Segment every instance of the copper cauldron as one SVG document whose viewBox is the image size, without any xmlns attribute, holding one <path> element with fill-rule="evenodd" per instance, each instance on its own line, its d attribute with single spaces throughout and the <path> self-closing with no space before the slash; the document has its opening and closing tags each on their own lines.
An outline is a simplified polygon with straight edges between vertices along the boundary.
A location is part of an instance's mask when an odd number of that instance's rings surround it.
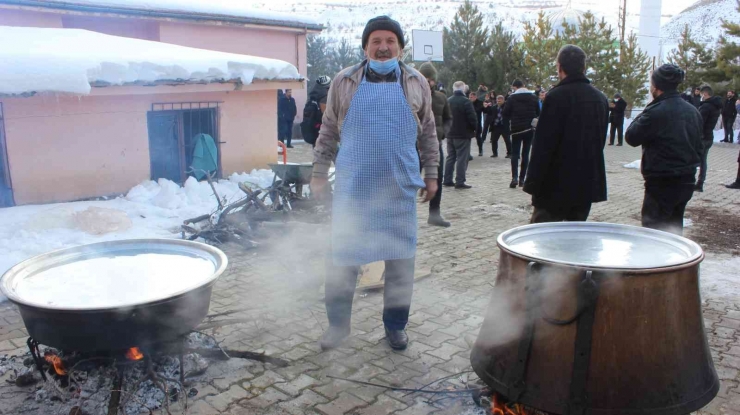
<svg viewBox="0 0 740 415">
<path fill-rule="evenodd" d="M 672 415 L 687 414 L 708 404 L 718 392 L 719 383 L 708 346 L 701 312 L 699 286 L 699 265 L 705 256 L 700 247 L 690 240 L 660 231 L 606 223 L 568 222 L 522 226 L 501 234 L 497 240 L 501 253 L 493 297 L 471 356 L 472 369 L 495 391 L 508 399 L 554 414 L 627 415 Z"/>
</svg>

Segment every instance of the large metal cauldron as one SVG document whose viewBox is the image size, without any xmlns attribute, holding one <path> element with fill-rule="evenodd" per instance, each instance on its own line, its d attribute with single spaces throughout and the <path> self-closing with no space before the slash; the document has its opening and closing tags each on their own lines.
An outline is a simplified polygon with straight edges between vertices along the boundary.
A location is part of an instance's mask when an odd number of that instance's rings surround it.
<svg viewBox="0 0 740 415">
<path fill-rule="evenodd" d="M 227 266 L 227 257 L 219 249 L 200 243 L 180 240 L 146 239 L 104 242 L 55 251 L 26 260 L 7 271 L 0 282 L 0 287 L 5 295 L 18 306 L 29 335 L 42 344 L 65 350 L 90 351 L 121 350 L 136 346 L 140 347 L 173 340 L 195 328 L 207 314 L 210 302 L 212 286 Z M 51 269 L 88 260 L 114 258 L 135 258 L 143 255 L 160 255 L 176 258 L 186 258 L 209 261 L 208 271 L 200 277 L 194 278 L 185 286 L 178 286 L 177 291 L 167 290 L 167 283 L 161 292 L 151 292 L 153 284 L 142 281 L 131 285 L 130 290 L 139 290 L 147 300 L 122 304 L 114 299 L 109 306 L 89 306 L 82 302 L 74 305 L 74 294 L 65 299 L 65 305 L 48 305 L 35 298 L 24 297 L 19 290 L 25 279 L 32 279 Z M 98 289 L 103 293 L 110 288 L 101 283 L 99 287 L 92 284 L 87 293 L 93 293 Z M 165 272 L 160 274 L 161 278 L 178 278 Z M 53 283 L 68 284 L 67 277 Z M 117 297 L 108 292 L 110 298 Z"/>
<path fill-rule="evenodd" d="M 472 369 L 492 388 L 509 399 L 555 414 L 630 415 L 672 415 L 687 414 L 708 404 L 718 392 L 719 384 L 706 339 L 700 305 L 699 266 L 704 257 L 701 248 L 690 240 L 659 231 L 613 224 L 572 222 L 522 226 L 499 235 L 500 261 L 493 297 L 471 356 Z"/>
</svg>

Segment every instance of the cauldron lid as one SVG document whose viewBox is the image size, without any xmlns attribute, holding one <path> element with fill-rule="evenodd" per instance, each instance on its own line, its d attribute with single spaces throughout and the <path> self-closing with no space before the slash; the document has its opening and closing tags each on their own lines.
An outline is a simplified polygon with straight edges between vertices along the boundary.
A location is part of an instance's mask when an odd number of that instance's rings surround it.
<svg viewBox="0 0 740 415">
<path fill-rule="evenodd" d="M 22 305 L 62 311 L 112 310 L 144 305 L 174 298 L 214 282 L 224 270 L 227 264 L 227 257 L 217 248 L 196 242 L 165 239 L 144 239 L 140 240 L 123 240 L 84 245 L 43 254 L 24 261 L 7 271 L 0 282 L 1 291 L 12 301 Z"/>
<path fill-rule="evenodd" d="M 509 230 L 499 235 L 497 244 L 504 250 L 533 260 L 568 265 L 606 269 L 622 269 L 637 270 L 677 266 L 692 262 L 702 257 L 703 253 L 699 245 L 685 238 L 665 232 L 650 229 L 618 224 L 590 222 L 563 222 L 527 225 Z"/>
</svg>

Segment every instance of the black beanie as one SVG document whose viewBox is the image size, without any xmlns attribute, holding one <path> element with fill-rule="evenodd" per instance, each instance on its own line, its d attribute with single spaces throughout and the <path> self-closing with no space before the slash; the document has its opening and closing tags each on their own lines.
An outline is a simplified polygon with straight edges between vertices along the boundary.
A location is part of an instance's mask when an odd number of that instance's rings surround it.
<svg viewBox="0 0 740 415">
<path fill-rule="evenodd" d="M 399 23 L 387 16 L 378 16 L 368 21 L 362 35 L 362 49 L 365 50 L 371 33 L 378 30 L 385 30 L 390 31 L 396 34 L 401 49 L 405 48 L 404 39 L 404 35 Z"/>
<path fill-rule="evenodd" d="M 651 76 L 651 81 L 656 88 L 662 91 L 675 91 L 679 84 L 683 82 L 685 76 L 685 72 L 677 66 L 672 64 L 665 64 L 654 70 Z"/>
</svg>

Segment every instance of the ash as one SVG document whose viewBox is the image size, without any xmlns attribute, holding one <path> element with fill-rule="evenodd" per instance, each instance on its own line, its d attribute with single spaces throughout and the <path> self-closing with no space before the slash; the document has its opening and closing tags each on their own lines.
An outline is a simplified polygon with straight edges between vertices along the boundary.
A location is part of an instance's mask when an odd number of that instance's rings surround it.
<svg viewBox="0 0 740 415">
<path fill-rule="evenodd" d="M 60 356 L 73 362 L 70 366 L 68 378 L 47 373 L 47 381 L 43 380 L 29 352 L 21 356 L 0 356 L 0 413 L 51 415 L 109 415 L 109 407 L 115 406 L 114 390 L 121 390 L 117 413 L 122 415 L 147 414 L 154 410 L 178 404 L 181 409 L 184 403 L 199 392 L 193 385 L 205 381 L 205 375 L 210 362 L 195 352 L 183 355 L 183 364 L 185 384 L 181 383 L 180 363 L 176 354 L 157 354 L 139 361 L 123 361 L 105 357 L 74 359 L 59 352 Z M 218 349 L 216 342 L 208 336 L 198 333 L 192 333 L 185 339 L 185 347 L 195 349 Z M 45 350 L 57 351 L 41 346 L 42 356 Z"/>
</svg>

